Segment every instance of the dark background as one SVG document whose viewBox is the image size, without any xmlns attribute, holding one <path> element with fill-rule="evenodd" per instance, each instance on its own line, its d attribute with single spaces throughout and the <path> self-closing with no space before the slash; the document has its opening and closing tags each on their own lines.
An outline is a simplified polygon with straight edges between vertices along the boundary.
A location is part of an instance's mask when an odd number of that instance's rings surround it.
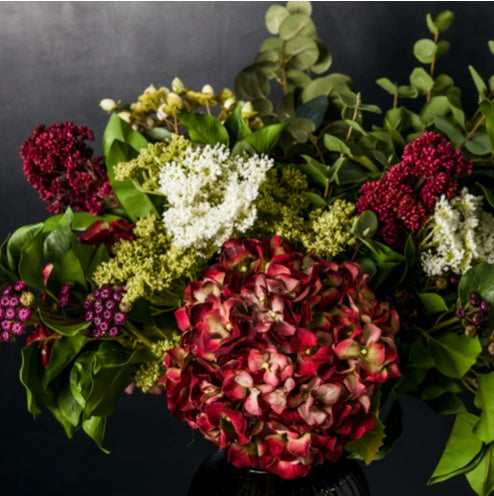
<svg viewBox="0 0 494 496">
<path fill-rule="evenodd" d="M 101 151 L 99 140 L 107 120 L 97 105 L 104 96 L 131 102 L 150 83 L 169 85 L 176 75 L 198 91 L 207 82 L 216 88 L 233 87 L 233 77 L 253 59 L 262 40 L 268 35 L 264 27 L 265 2 L 59 3 L 1 3 L 0 10 L 0 157 L 1 239 L 20 225 L 37 222 L 46 216 L 45 207 L 23 177 L 18 151 L 21 144 L 38 124 L 70 120 L 93 128 L 97 137 L 96 150 Z M 164 398 L 136 394 L 122 398 L 114 416 L 109 419 L 105 446 L 113 452 L 106 457 L 81 433 L 69 441 L 48 412 L 34 421 L 26 411 L 24 392 L 18 380 L 21 342 L 0 347 L 0 496 L 37 495 L 148 495 L 184 496 L 191 476 L 202 459 L 215 448 L 168 415 Z M 438 72 L 448 72 L 464 91 L 468 105 L 474 105 L 476 94 L 466 66 L 471 63 L 484 78 L 494 73 L 494 59 L 485 44 L 494 37 L 494 5 L 487 3 L 387 3 L 315 2 L 313 15 L 320 34 L 333 52 L 333 70 L 350 74 L 367 102 L 387 105 L 390 98 L 373 82 L 384 75 L 405 85 L 415 62 L 411 52 L 415 39 L 430 36 L 425 25 L 425 14 L 452 8 L 457 17 L 447 36 L 453 52 L 439 61 Z M 390 457 L 366 468 L 373 496 L 459 496 L 472 494 L 463 478 L 427 488 L 426 482 L 438 459 L 451 425 L 451 419 L 434 415 L 426 406 L 405 397 L 405 432 Z"/>
</svg>

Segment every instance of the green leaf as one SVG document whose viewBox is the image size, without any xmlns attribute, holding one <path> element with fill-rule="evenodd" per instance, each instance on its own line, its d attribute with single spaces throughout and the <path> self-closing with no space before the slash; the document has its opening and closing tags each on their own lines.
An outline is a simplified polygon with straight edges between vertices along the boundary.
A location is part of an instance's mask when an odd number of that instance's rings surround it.
<svg viewBox="0 0 494 496">
<path fill-rule="evenodd" d="M 438 338 L 429 336 L 429 347 L 435 360 L 437 369 L 446 376 L 458 379 L 462 378 L 476 362 L 482 348 L 478 337 L 471 338 L 464 335 L 448 334 Z"/>
<path fill-rule="evenodd" d="M 320 196 L 314 193 L 305 191 L 303 194 L 311 203 L 315 208 L 323 208 L 327 207 L 327 202 Z"/>
<path fill-rule="evenodd" d="M 279 30 L 280 39 L 288 40 L 301 35 L 309 37 L 314 37 L 316 34 L 316 28 L 310 17 L 302 13 L 295 13 L 287 16 L 281 23 Z"/>
<path fill-rule="evenodd" d="M 477 457 L 482 452 L 482 442 L 474 436 L 472 431 L 478 419 L 475 415 L 468 413 L 464 413 L 457 416 L 453 427 L 443 453 L 434 472 L 428 482 L 428 484 L 434 484 L 464 473 L 472 469 L 476 462 L 478 463 Z"/>
<path fill-rule="evenodd" d="M 433 409 L 436 414 L 445 415 L 459 414 L 468 412 L 464 404 L 457 394 L 451 392 L 447 392 L 434 399 L 427 401 L 428 406 Z"/>
<path fill-rule="evenodd" d="M 485 99 L 487 99 L 488 94 L 488 90 L 486 85 L 481 76 L 476 71 L 473 66 L 469 65 L 468 67 L 476 88 L 478 93 L 478 102 L 481 103 Z"/>
<path fill-rule="evenodd" d="M 301 85 L 303 89 L 301 96 L 301 100 L 305 103 L 314 99 L 321 96 L 327 96 L 331 93 L 332 87 L 327 76 L 314 79 L 307 84 Z"/>
<path fill-rule="evenodd" d="M 358 455 L 362 458 L 366 465 L 370 464 L 379 451 L 379 450 L 383 445 L 383 441 L 385 437 L 384 425 L 380 419 L 376 417 L 374 427 L 360 438 L 356 440 L 351 441 L 346 444 L 345 448 Z"/>
<path fill-rule="evenodd" d="M 492 102 L 488 100 L 484 100 L 484 101 L 480 103 L 480 109 L 482 113 L 486 118 L 485 125 L 486 129 L 490 142 L 492 151 L 494 148 L 494 106 Z"/>
<path fill-rule="evenodd" d="M 286 7 L 290 13 L 302 13 L 308 16 L 310 16 L 312 12 L 312 8 L 311 3 L 310 1 L 288 1 Z"/>
<path fill-rule="evenodd" d="M 32 389 L 32 378 L 39 380 L 40 375 L 39 374 L 42 369 L 40 355 L 37 349 L 36 342 L 30 346 L 24 347 L 21 352 L 22 361 L 20 371 L 20 380 L 24 387 L 26 392 L 28 411 L 35 417 L 43 413 L 36 402 L 35 393 Z"/>
<path fill-rule="evenodd" d="M 490 496 L 494 491 L 494 444 L 490 444 L 484 451 L 482 456 L 472 469 L 465 473 L 467 480 L 474 491 L 480 496 Z"/>
<path fill-rule="evenodd" d="M 432 370 L 427 371 L 425 379 L 420 386 L 419 398 L 426 401 L 436 400 L 441 397 L 446 393 L 460 393 L 462 390 L 457 381 L 445 376 L 433 368 Z"/>
<path fill-rule="evenodd" d="M 435 17 L 434 22 L 435 27 L 441 32 L 445 32 L 450 26 L 454 19 L 454 13 L 448 10 L 447 10 L 440 13 Z"/>
<path fill-rule="evenodd" d="M 327 71 L 331 67 L 332 61 L 332 56 L 327 46 L 319 38 L 315 38 L 316 44 L 318 48 L 319 52 L 319 56 L 315 64 L 312 65 L 311 70 L 314 74 L 321 74 Z"/>
<path fill-rule="evenodd" d="M 426 23 L 429 30 L 431 34 L 435 34 L 437 28 L 436 27 L 430 13 L 429 12 L 426 16 Z"/>
<path fill-rule="evenodd" d="M 216 118 L 206 114 L 194 113 L 182 113 L 178 115 L 178 119 L 183 126 L 187 128 L 191 140 L 197 142 L 213 146 L 219 143 L 228 146 L 229 142 L 229 137 L 228 132 L 224 125 Z"/>
<path fill-rule="evenodd" d="M 69 385 L 67 383 L 62 387 L 57 388 L 57 394 L 56 398 L 57 402 L 57 406 L 60 412 L 68 423 L 75 428 L 79 427 L 81 416 L 83 409 L 71 393 Z"/>
<path fill-rule="evenodd" d="M 285 44 L 285 52 L 291 64 L 301 70 L 306 70 L 311 66 L 317 62 L 319 55 L 319 51 L 317 45 L 313 39 L 309 37 L 300 35 L 290 39 Z"/>
<path fill-rule="evenodd" d="M 475 184 L 480 188 L 481 188 L 486 199 L 490 206 L 494 208 L 494 192 L 489 189 L 482 184 L 478 182 Z"/>
<path fill-rule="evenodd" d="M 293 166 L 301 171 L 305 174 L 313 181 L 320 186 L 325 187 L 327 182 L 329 172 L 328 167 L 322 164 L 313 158 L 307 155 L 301 155 L 306 160 L 306 164 L 294 164 Z"/>
<path fill-rule="evenodd" d="M 46 369 L 42 377 L 42 387 L 46 390 L 48 386 L 77 356 L 85 345 L 89 342 L 89 338 L 83 335 L 76 335 L 72 337 L 68 337 L 64 336 L 54 342 L 50 355 L 50 360 Z"/>
<path fill-rule="evenodd" d="M 271 5 L 267 11 L 265 17 L 265 21 L 267 29 L 271 34 L 275 35 L 279 33 L 279 29 L 282 22 L 291 14 L 286 8 L 279 5 Z"/>
<path fill-rule="evenodd" d="M 157 212 L 152 202 L 146 194 L 138 190 L 130 180 L 118 181 L 115 179 L 114 166 L 121 162 L 125 162 L 134 158 L 137 154 L 136 150 L 124 142 L 118 141 L 113 141 L 106 155 L 105 154 L 108 174 L 112 187 L 113 191 L 130 219 L 134 222 L 140 217 L 146 217 L 153 213 L 157 215 Z"/>
<path fill-rule="evenodd" d="M 108 161 L 108 157 L 111 153 L 111 149 L 115 141 L 127 144 L 132 149 L 137 153 L 141 148 L 145 148 L 148 144 L 147 140 L 141 134 L 136 131 L 126 122 L 115 113 L 113 113 L 110 117 L 103 135 L 103 151 L 107 161 Z M 113 162 L 112 166 L 116 164 Z M 129 159 L 134 157 L 129 157 Z"/>
<path fill-rule="evenodd" d="M 320 127 L 323 121 L 325 115 L 329 105 L 328 97 L 324 96 L 319 96 L 307 102 L 296 108 L 294 116 L 311 120 L 315 124 L 316 129 Z"/>
<path fill-rule="evenodd" d="M 437 128 L 447 136 L 452 142 L 452 143 L 457 145 L 463 142 L 465 137 L 461 129 L 453 123 L 447 118 L 440 115 L 434 115 L 434 122 Z"/>
<path fill-rule="evenodd" d="M 377 230 L 378 226 L 378 220 L 376 214 L 370 210 L 366 210 L 359 215 L 359 216 L 355 218 L 351 229 L 352 233 L 358 237 L 363 238 L 372 238 Z"/>
<path fill-rule="evenodd" d="M 18 268 L 18 273 L 21 279 L 29 286 L 42 290 L 44 289 L 42 246 L 42 233 L 40 230 L 37 235 L 23 245 L 21 249 L 21 253 Z"/>
<path fill-rule="evenodd" d="M 427 125 L 433 123 L 436 115 L 446 116 L 451 110 L 451 104 L 446 96 L 441 95 L 432 98 L 423 108 L 420 115 L 423 123 Z"/>
<path fill-rule="evenodd" d="M 489 40 L 488 43 L 488 47 L 492 55 L 494 55 L 494 42 L 493 40 Z"/>
<path fill-rule="evenodd" d="M 399 399 L 395 399 L 392 404 L 384 420 L 384 444 L 374 458 L 374 460 L 378 460 L 384 458 L 391 450 L 394 444 L 398 439 L 400 437 L 403 430 L 403 411 Z"/>
<path fill-rule="evenodd" d="M 233 145 L 247 136 L 252 133 L 252 132 L 246 123 L 242 115 L 242 109 L 240 105 L 237 105 L 235 109 L 225 122 L 224 125 L 228 133 L 229 137 L 229 142 Z"/>
<path fill-rule="evenodd" d="M 106 417 L 91 416 L 89 419 L 85 420 L 82 424 L 82 428 L 86 433 L 96 444 L 105 454 L 111 453 L 103 447 L 103 442 L 106 426 Z"/>
<path fill-rule="evenodd" d="M 494 403 L 492 400 L 494 397 L 494 372 L 489 372 L 489 373 L 481 375 L 478 380 L 479 386 L 475 398 L 475 406 L 481 410 L 480 419 L 475 427 L 474 432 L 480 440 L 487 444 L 494 442 Z"/>
<path fill-rule="evenodd" d="M 419 293 L 418 295 L 424 308 L 425 308 L 426 314 L 433 314 L 443 312 L 448 312 L 448 307 L 444 300 L 439 294 L 435 293 Z"/>
<path fill-rule="evenodd" d="M 252 146 L 256 152 L 260 154 L 269 152 L 274 147 L 286 125 L 287 124 L 274 124 L 272 125 L 266 126 L 244 137 L 242 141 Z"/>
<path fill-rule="evenodd" d="M 29 225 L 18 228 L 9 238 L 6 245 L 6 252 L 8 267 L 13 273 L 18 273 L 18 266 L 22 251 L 23 246 L 30 242 L 33 238 L 37 237 L 43 228 L 43 223 L 36 223 L 38 224 Z"/>
<path fill-rule="evenodd" d="M 436 56 L 440 56 L 444 55 L 449 52 L 450 48 L 450 44 L 449 42 L 445 40 L 442 40 L 437 43 L 437 51 Z"/>
<path fill-rule="evenodd" d="M 395 95 L 398 91 L 398 88 L 396 84 L 391 82 L 388 78 L 382 78 L 375 80 L 377 84 L 391 95 Z"/>
<path fill-rule="evenodd" d="M 468 151 L 475 155 L 480 156 L 490 155 L 492 152 L 491 142 L 488 135 L 482 132 L 477 132 L 474 136 L 465 143 L 465 146 Z"/>
<path fill-rule="evenodd" d="M 315 124 L 310 120 L 305 118 L 299 117 L 295 117 L 287 121 L 287 132 L 299 143 L 306 143 L 311 135 L 316 129 Z"/>
<path fill-rule="evenodd" d="M 437 50 L 437 47 L 433 40 L 427 39 L 422 39 L 417 41 L 414 45 L 413 50 L 414 56 L 422 63 L 427 64 L 431 63 Z"/>
<path fill-rule="evenodd" d="M 68 282 L 72 282 L 79 285 L 81 289 L 87 291 L 86 275 L 84 269 L 81 264 L 81 262 L 75 251 L 76 244 L 72 249 L 68 251 L 60 261 L 55 264 L 50 274 L 48 282 L 49 287 L 55 287 Z"/>
<path fill-rule="evenodd" d="M 486 264 L 482 263 L 476 265 L 463 274 L 458 287 L 458 293 L 463 304 L 466 304 L 469 300 L 469 296 L 470 292 L 475 292 L 479 293 L 482 299 L 487 300 L 491 307 L 494 308 L 494 264 Z"/>
<path fill-rule="evenodd" d="M 326 133 L 323 139 L 325 146 L 329 151 L 338 152 L 351 158 L 352 154 L 350 149 L 342 140 L 335 136 L 327 134 Z"/>
<path fill-rule="evenodd" d="M 68 316 L 58 313 L 45 314 L 39 307 L 37 313 L 42 323 L 46 326 L 64 336 L 75 336 L 89 327 L 90 323 L 83 321 L 72 321 Z"/>
<path fill-rule="evenodd" d="M 71 226 L 73 218 L 72 210 L 68 208 L 64 215 L 60 219 L 53 231 L 49 233 L 44 242 L 43 247 L 43 253 L 45 258 L 50 262 L 55 263 L 62 259 L 65 254 L 69 251 L 76 239 L 72 231 Z"/>
<path fill-rule="evenodd" d="M 418 89 L 420 93 L 424 95 L 428 93 L 434 86 L 434 81 L 432 77 L 421 67 L 416 67 L 412 72 L 410 76 L 410 81 L 411 85 Z"/>
</svg>

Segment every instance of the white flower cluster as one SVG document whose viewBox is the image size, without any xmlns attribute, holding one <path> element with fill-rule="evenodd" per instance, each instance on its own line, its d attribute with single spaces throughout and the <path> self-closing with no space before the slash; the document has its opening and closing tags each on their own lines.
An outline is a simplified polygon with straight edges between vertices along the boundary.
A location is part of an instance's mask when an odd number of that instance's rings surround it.
<svg viewBox="0 0 494 496">
<path fill-rule="evenodd" d="M 450 271 L 461 275 L 475 263 L 485 262 L 494 264 L 494 217 L 482 209 L 483 198 L 479 196 L 473 196 L 465 187 L 460 195 L 448 201 L 443 195 L 436 204 L 434 213 L 428 221 L 424 228 L 424 237 L 419 246 L 421 253 L 421 263 L 425 273 L 430 276 L 444 275 Z"/>
<path fill-rule="evenodd" d="M 257 216 L 257 211 L 254 203 L 258 195 L 259 188 L 266 176 L 266 172 L 273 166 L 273 161 L 265 156 L 232 156 L 225 145 L 208 146 L 200 147 L 188 147 L 180 160 L 167 163 L 160 170 L 160 192 L 166 196 L 169 206 L 162 216 L 166 228 L 173 237 L 173 243 L 178 247 L 191 247 L 199 254 L 207 247 L 220 247 L 227 239 L 244 232 L 252 226 Z"/>
</svg>

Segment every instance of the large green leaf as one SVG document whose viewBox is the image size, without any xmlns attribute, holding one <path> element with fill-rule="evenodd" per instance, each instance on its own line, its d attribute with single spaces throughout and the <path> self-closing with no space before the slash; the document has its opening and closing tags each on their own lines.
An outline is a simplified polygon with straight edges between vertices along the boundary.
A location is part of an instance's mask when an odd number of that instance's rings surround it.
<svg viewBox="0 0 494 496">
<path fill-rule="evenodd" d="M 229 139 L 231 146 L 240 141 L 252 132 L 246 123 L 242 115 L 242 109 L 239 104 L 225 122 L 224 125 L 229 135 Z"/>
<path fill-rule="evenodd" d="M 295 113 L 296 117 L 306 118 L 312 121 L 317 129 L 322 124 L 324 117 L 329 105 L 329 99 L 325 96 L 320 96 L 308 101 L 300 106 L 296 108 Z"/>
<path fill-rule="evenodd" d="M 23 247 L 39 235 L 43 227 L 43 223 L 39 223 L 31 225 L 23 226 L 15 231 L 8 240 L 6 246 L 6 254 L 8 267 L 13 273 L 18 273 L 18 266 Z"/>
<path fill-rule="evenodd" d="M 461 299 L 462 303 L 466 304 L 469 300 L 469 296 L 470 292 L 476 292 L 480 294 L 481 298 L 489 302 L 492 308 L 494 308 L 494 264 L 486 264 L 482 263 L 474 266 L 465 273 L 460 280 L 458 288 L 458 293 Z"/>
<path fill-rule="evenodd" d="M 102 451 L 107 454 L 110 452 L 103 447 L 103 440 L 105 432 L 106 427 L 106 423 L 107 417 L 102 417 L 93 416 L 83 422 L 82 425 L 83 430 L 88 434 Z"/>
<path fill-rule="evenodd" d="M 440 482 L 469 471 L 479 462 L 478 456 L 482 453 L 482 443 L 472 432 L 474 427 L 479 418 L 469 413 L 464 413 L 457 416 L 453 428 L 442 455 L 435 470 L 428 483 L 432 484 Z"/>
<path fill-rule="evenodd" d="M 147 140 L 141 134 L 136 131 L 126 122 L 120 118 L 117 114 L 113 113 L 110 117 L 103 135 L 103 151 L 108 164 L 108 156 L 110 155 L 111 149 L 115 141 L 127 144 L 132 149 L 137 153 L 141 148 L 145 148 L 148 144 Z M 116 165 L 112 162 L 112 166 Z M 132 156 L 127 159 L 133 158 Z"/>
<path fill-rule="evenodd" d="M 42 290 L 44 289 L 43 266 L 42 231 L 38 231 L 36 235 L 22 246 L 18 267 L 18 273 L 21 279 L 29 286 Z"/>
<path fill-rule="evenodd" d="M 435 293 L 419 293 L 418 295 L 425 310 L 427 314 L 433 314 L 448 311 L 448 307 L 443 298 L 439 294 Z"/>
<path fill-rule="evenodd" d="M 475 398 L 475 406 L 481 410 L 480 419 L 478 423 L 475 427 L 474 431 L 478 438 L 487 444 L 494 442 L 494 371 L 487 374 L 481 375 L 478 380 L 478 389 Z"/>
<path fill-rule="evenodd" d="M 72 231 L 71 227 L 73 219 L 73 214 L 72 209 L 68 208 L 55 227 L 47 236 L 43 245 L 43 256 L 50 262 L 55 263 L 62 259 L 65 254 L 69 251 L 76 239 L 76 238 Z"/>
<path fill-rule="evenodd" d="M 472 489 L 476 492 L 478 496 L 491 496 L 494 491 L 494 445 L 492 442 L 484 451 L 480 460 L 472 469 L 465 473 L 467 479 Z"/>
<path fill-rule="evenodd" d="M 187 128 L 191 140 L 197 142 L 214 146 L 219 143 L 229 146 L 229 135 L 225 126 L 216 118 L 207 114 L 193 113 L 182 113 L 178 115 L 180 123 Z"/>
<path fill-rule="evenodd" d="M 459 335 L 455 334 L 447 334 L 438 338 L 429 336 L 429 348 L 435 360 L 437 369 L 443 374 L 449 377 L 458 379 L 463 377 L 477 361 L 478 356 L 483 349 L 477 336 L 471 338 L 463 334 Z"/>
<path fill-rule="evenodd" d="M 258 154 L 264 153 L 268 153 L 274 146 L 278 140 L 286 124 L 275 124 L 267 126 L 244 137 L 241 143 L 244 142 L 252 146 Z"/>
</svg>

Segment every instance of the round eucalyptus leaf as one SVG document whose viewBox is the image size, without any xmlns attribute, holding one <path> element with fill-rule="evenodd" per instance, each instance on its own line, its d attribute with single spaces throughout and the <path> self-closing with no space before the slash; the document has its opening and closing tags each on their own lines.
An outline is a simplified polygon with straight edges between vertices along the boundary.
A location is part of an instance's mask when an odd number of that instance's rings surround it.
<svg viewBox="0 0 494 496">
<path fill-rule="evenodd" d="M 328 96 L 331 91 L 332 87 L 328 78 L 329 77 L 321 77 L 311 81 L 310 83 L 306 85 L 302 92 L 301 97 L 303 103 L 305 103 L 316 98 L 320 96 Z"/>
<path fill-rule="evenodd" d="M 408 85 L 400 85 L 398 88 L 398 94 L 400 97 L 409 98 L 414 99 L 412 98 L 417 98 L 419 94 L 418 90 L 412 86 Z"/>
<path fill-rule="evenodd" d="M 446 96 L 436 96 L 431 99 L 429 103 L 424 106 L 421 112 L 420 116 L 423 123 L 427 125 L 431 124 L 434 120 L 434 116 L 437 115 L 445 116 L 450 112 L 451 106 L 450 102 Z"/>
<path fill-rule="evenodd" d="M 414 45 L 413 51 L 414 55 L 421 63 L 428 64 L 432 62 L 433 58 L 437 51 L 437 45 L 432 40 L 428 39 L 422 39 L 417 41 Z"/>
<path fill-rule="evenodd" d="M 492 55 L 493 54 L 494 56 L 494 40 L 489 40 L 488 43 L 488 47 Z"/>
<path fill-rule="evenodd" d="M 437 29 L 430 13 L 429 12 L 426 16 L 426 23 L 429 30 L 431 34 L 435 34 L 436 29 Z"/>
<path fill-rule="evenodd" d="M 279 35 L 284 40 L 288 40 L 297 36 L 302 36 L 315 37 L 316 33 L 316 28 L 313 22 L 307 15 L 300 13 L 291 14 L 284 19 L 279 28 Z"/>
<path fill-rule="evenodd" d="M 283 41 L 277 37 L 270 37 L 266 39 L 262 42 L 262 43 L 259 51 L 262 52 L 268 50 L 275 50 L 279 52 L 281 50 L 283 43 Z"/>
<path fill-rule="evenodd" d="M 434 81 L 432 77 L 421 67 L 416 67 L 412 72 L 410 76 L 410 81 L 411 85 L 417 89 L 421 94 L 426 94 L 432 89 L 434 85 Z"/>
<path fill-rule="evenodd" d="M 289 91 L 291 91 L 295 88 L 302 88 L 307 86 L 312 81 L 310 77 L 304 72 L 300 70 L 296 69 L 289 69 L 286 74 L 287 78 L 287 82 L 289 86 Z"/>
<path fill-rule="evenodd" d="M 288 121 L 287 130 L 290 134 L 297 142 L 301 143 L 305 143 L 309 138 L 310 134 L 315 131 L 315 126 L 313 122 L 308 119 L 304 118 L 295 117 Z"/>
<path fill-rule="evenodd" d="M 370 238 L 374 235 L 377 230 L 378 226 L 378 220 L 376 214 L 370 210 L 366 210 L 357 217 L 355 219 L 352 226 L 352 233 L 361 238 Z"/>
<path fill-rule="evenodd" d="M 253 107 L 255 111 L 259 112 L 262 115 L 267 114 L 271 112 L 273 108 L 272 102 L 269 99 L 260 97 L 255 99 L 251 102 Z"/>
<path fill-rule="evenodd" d="M 290 13 L 302 13 L 308 16 L 312 15 L 312 7 L 310 1 L 288 1 L 286 7 Z"/>
<path fill-rule="evenodd" d="M 291 63 L 301 70 L 306 70 L 318 60 L 319 55 L 319 51 L 315 42 L 311 38 L 304 36 L 297 36 L 287 41 L 285 45 L 285 52 L 287 56 L 291 57 Z"/>
<path fill-rule="evenodd" d="M 387 78 L 384 77 L 377 80 L 376 81 L 377 84 L 391 95 L 395 95 L 396 94 L 398 90 L 397 85 Z"/>
<path fill-rule="evenodd" d="M 445 32 L 450 26 L 454 19 L 454 15 L 452 11 L 447 10 L 438 14 L 434 20 L 434 24 L 437 29 L 441 32 Z"/>
<path fill-rule="evenodd" d="M 266 13 L 265 17 L 265 21 L 267 29 L 270 33 L 275 35 L 279 33 L 280 27 L 285 18 L 287 18 L 290 14 L 288 10 L 284 7 L 277 4 L 270 6 Z"/>
<path fill-rule="evenodd" d="M 465 143 L 465 146 L 469 152 L 477 156 L 483 156 L 492 154 L 492 149 L 490 141 L 487 133 L 477 132 L 474 136 Z"/>
<path fill-rule="evenodd" d="M 315 64 L 310 69 L 316 74 L 321 74 L 327 71 L 330 67 L 332 63 L 332 56 L 328 48 L 321 39 L 317 38 L 315 40 L 319 51 L 319 55 L 318 59 Z"/>
<path fill-rule="evenodd" d="M 265 62 L 278 63 L 279 61 L 279 54 L 280 53 L 275 50 L 264 50 L 259 53 L 256 57 L 256 62 Z"/>
<path fill-rule="evenodd" d="M 445 74 L 441 74 L 436 77 L 433 88 L 433 91 L 436 92 L 440 93 L 444 92 L 450 88 L 454 86 L 454 82 L 452 78 L 449 76 Z"/>
<path fill-rule="evenodd" d="M 437 47 L 437 56 L 441 56 L 449 52 L 450 47 L 450 43 L 449 42 L 445 40 L 442 40 L 438 42 Z"/>
</svg>

